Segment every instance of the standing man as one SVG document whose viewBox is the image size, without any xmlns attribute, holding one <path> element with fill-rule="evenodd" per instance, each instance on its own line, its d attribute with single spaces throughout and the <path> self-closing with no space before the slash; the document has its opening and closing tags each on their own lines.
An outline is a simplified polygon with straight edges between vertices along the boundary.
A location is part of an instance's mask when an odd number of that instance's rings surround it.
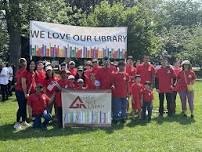
<svg viewBox="0 0 202 152">
<path fill-rule="evenodd" d="M 168 116 L 172 116 L 175 112 L 173 108 L 174 103 L 173 100 L 172 96 L 173 90 L 174 87 L 173 87 L 175 79 L 176 79 L 176 75 L 172 67 L 168 64 L 168 60 L 166 58 L 162 58 L 161 61 L 161 66 L 156 72 L 156 87 L 157 91 L 159 94 L 159 116 L 161 116 L 162 118 L 164 111 L 164 98 L 166 95 L 167 104 Z"/>
<path fill-rule="evenodd" d="M 104 57 L 103 60 L 103 67 L 98 69 L 98 71 L 96 73 L 96 82 L 97 80 L 100 84 L 100 89 L 111 89 L 112 85 L 112 69 L 110 67 L 110 62 L 108 57 Z"/>
<path fill-rule="evenodd" d="M 145 55 L 144 54 L 143 63 L 137 66 L 137 75 L 138 73 L 141 77 L 141 84 L 143 84 L 147 81 L 149 81 L 153 84 L 151 85 L 154 85 L 155 75 L 155 69 L 153 65 L 149 62 L 150 60 L 150 59 L 149 55 Z"/>
<path fill-rule="evenodd" d="M 118 64 L 119 71 L 113 74 L 112 82 L 113 82 L 112 100 L 112 115 L 114 123 L 124 123 L 127 117 L 128 101 L 127 99 L 128 95 L 128 84 L 129 78 L 127 73 L 125 73 L 125 63 L 122 61 L 121 60 Z"/>
</svg>

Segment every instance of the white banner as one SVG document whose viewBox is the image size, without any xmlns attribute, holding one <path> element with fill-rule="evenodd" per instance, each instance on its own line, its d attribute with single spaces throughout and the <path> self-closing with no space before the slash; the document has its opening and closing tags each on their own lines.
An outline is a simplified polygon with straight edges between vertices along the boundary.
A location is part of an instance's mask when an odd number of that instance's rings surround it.
<svg viewBox="0 0 202 152">
<path fill-rule="evenodd" d="M 106 56 L 117 59 L 121 59 L 125 58 L 126 54 L 127 46 L 127 27 L 86 27 L 74 26 L 58 24 L 49 23 L 36 21 L 31 21 L 30 26 L 30 56 L 49 57 L 61 57 L 92 58 L 102 58 Z"/>
<path fill-rule="evenodd" d="M 63 117 L 63 127 L 81 126 L 81 127 L 85 126 L 94 127 L 110 127 L 111 125 L 111 90 L 88 91 L 80 90 L 82 91 L 75 90 L 77 91 L 71 90 L 63 90 L 62 93 L 62 97 Z"/>
</svg>

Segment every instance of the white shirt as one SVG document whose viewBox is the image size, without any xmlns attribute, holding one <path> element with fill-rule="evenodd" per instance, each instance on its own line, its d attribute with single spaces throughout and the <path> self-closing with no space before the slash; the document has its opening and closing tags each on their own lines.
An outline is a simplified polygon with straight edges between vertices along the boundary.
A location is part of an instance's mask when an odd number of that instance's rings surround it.
<svg viewBox="0 0 202 152">
<path fill-rule="evenodd" d="M 9 77 L 8 68 L 7 67 L 3 67 L 0 74 L 0 84 L 7 85 L 8 83 Z"/>
<path fill-rule="evenodd" d="M 13 79 L 13 69 L 10 65 L 7 69 L 8 69 L 9 79 L 9 81 L 12 81 Z"/>
</svg>

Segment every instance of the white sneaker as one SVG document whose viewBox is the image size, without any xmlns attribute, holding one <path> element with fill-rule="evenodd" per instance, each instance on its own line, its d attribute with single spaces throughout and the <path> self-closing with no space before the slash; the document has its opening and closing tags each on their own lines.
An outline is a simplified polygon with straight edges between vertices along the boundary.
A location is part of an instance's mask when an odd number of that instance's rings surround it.
<svg viewBox="0 0 202 152">
<path fill-rule="evenodd" d="M 22 128 L 19 122 L 16 122 L 14 126 L 15 129 L 22 129 Z"/>
<path fill-rule="evenodd" d="M 24 122 L 23 121 L 21 125 L 24 127 L 30 127 L 31 125 L 25 121 Z"/>
</svg>

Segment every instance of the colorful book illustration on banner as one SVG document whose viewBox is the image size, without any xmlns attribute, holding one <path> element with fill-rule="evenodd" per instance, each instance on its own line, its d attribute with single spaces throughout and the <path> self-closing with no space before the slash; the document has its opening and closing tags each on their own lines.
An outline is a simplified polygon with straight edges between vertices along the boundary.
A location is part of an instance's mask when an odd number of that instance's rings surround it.
<svg viewBox="0 0 202 152">
<path fill-rule="evenodd" d="M 30 54 L 31 56 L 44 57 L 64 57 L 70 58 L 68 57 L 75 58 L 102 58 L 106 56 L 110 58 L 118 59 L 122 59 L 126 57 L 126 50 L 124 49 L 119 48 L 116 50 L 112 48 L 95 48 L 97 47 L 91 48 L 83 47 L 79 48 L 74 46 L 69 46 L 69 45 L 61 47 L 56 45 L 52 46 L 51 45 L 47 46 L 43 44 L 44 45 L 40 46 L 34 45 L 35 46 L 30 45 Z"/>
<path fill-rule="evenodd" d="M 64 122 L 64 124 L 68 125 L 69 124 L 99 124 L 97 125 L 102 124 L 110 124 L 111 120 L 111 113 L 109 112 L 105 113 L 107 112 L 97 111 L 89 111 L 81 112 L 75 111 L 73 112 L 69 112 L 65 113 Z"/>
</svg>

